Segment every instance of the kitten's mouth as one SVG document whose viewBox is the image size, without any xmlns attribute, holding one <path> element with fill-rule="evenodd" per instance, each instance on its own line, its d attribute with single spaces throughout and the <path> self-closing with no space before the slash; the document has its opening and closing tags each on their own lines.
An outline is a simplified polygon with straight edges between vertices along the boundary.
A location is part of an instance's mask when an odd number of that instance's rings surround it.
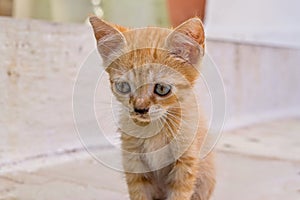
<svg viewBox="0 0 300 200">
<path fill-rule="evenodd" d="M 129 114 L 131 115 L 130 116 L 133 121 L 137 124 L 143 126 L 144 126 L 148 125 L 151 121 L 151 119 L 148 113 L 142 114 L 134 112 L 133 112 Z"/>
<path fill-rule="evenodd" d="M 153 122 L 160 119 L 162 116 L 162 109 L 154 109 L 154 107 L 151 108 L 153 109 L 134 109 L 134 111 L 130 112 L 130 116 L 133 121 L 137 124 L 143 126 L 145 126 L 152 122 Z"/>
</svg>

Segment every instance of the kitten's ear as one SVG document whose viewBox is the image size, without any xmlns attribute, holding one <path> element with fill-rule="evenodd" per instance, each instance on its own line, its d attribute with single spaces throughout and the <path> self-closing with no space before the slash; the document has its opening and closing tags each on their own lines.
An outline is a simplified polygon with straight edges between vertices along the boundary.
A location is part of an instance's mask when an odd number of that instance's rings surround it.
<svg viewBox="0 0 300 200">
<path fill-rule="evenodd" d="M 119 26 L 115 25 L 111 25 L 102 20 L 95 16 L 91 16 L 89 20 L 93 28 L 95 37 L 97 41 L 97 44 L 98 50 L 104 62 L 107 64 L 122 54 L 122 49 L 124 49 L 126 42 L 124 35 L 120 32 L 126 31 L 126 28 Z"/>
<path fill-rule="evenodd" d="M 169 51 L 177 56 L 181 57 L 188 61 L 190 63 L 194 65 L 198 65 L 204 55 L 205 45 L 205 35 L 203 25 L 200 19 L 198 18 L 191 18 L 183 23 L 177 27 L 171 32 L 167 38 L 166 42 L 166 46 Z"/>
</svg>

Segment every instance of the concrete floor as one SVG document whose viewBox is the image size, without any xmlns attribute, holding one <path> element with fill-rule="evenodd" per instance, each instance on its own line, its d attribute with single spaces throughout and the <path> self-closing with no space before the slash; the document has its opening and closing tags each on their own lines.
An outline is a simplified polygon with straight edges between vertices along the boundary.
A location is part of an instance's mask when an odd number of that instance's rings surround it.
<svg viewBox="0 0 300 200">
<path fill-rule="evenodd" d="M 300 119 L 290 119 L 288 120 L 279 120 L 242 128 L 232 131 L 225 132 L 219 142 L 217 148 L 217 186 L 213 198 L 215 200 L 296 200 L 300 198 Z M 39 162 L 41 166 L 37 169 L 28 169 L 25 167 L 18 167 L 15 171 L 0 173 L 0 200 L 42 200 L 64 200 L 68 199 L 79 200 L 91 200 L 95 199 L 113 200 L 128 199 L 123 174 L 115 171 L 104 166 L 93 159 L 85 151 L 74 151 L 69 153 L 54 156 L 50 159 L 62 159 L 62 157 L 69 157 L 61 162 L 50 165 L 46 158 L 39 158 L 33 159 L 29 162 Z M 110 151 L 103 149 L 102 151 Z"/>
</svg>

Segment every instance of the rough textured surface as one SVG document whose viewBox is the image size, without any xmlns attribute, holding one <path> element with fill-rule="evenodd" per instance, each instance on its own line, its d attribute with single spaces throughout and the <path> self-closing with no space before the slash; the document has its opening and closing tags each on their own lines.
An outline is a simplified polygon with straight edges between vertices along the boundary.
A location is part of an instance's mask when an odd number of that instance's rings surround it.
<svg viewBox="0 0 300 200">
<path fill-rule="evenodd" d="M 42 22 L 38 21 L 13 20 L 9 18 L 0 18 L 0 25 L 1 29 L 0 36 L 0 109 L 0 133 L 1 137 L 0 144 L 0 167 L 6 163 L 22 160 L 35 155 L 43 156 L 54 151 L 61 151 L 80 146 L 77 136 L 74 130 L 72 114 L 72 90 L 78 69 L 81 63 L 93 48 L 94 43 L 92 35 L 87 26 L 69 25 Z"/>
<path fill-rule="evenodd" d="M 300 198 L 300 173 L 299 175 L 300 163 L 299 153 L 300 145 L 296 143 L 300 128 L 300 119 L 290 119 L 292 120 L 276 121 L 257 125 L 250 128 L 244 128 L 237 130 L 241 134 L 237 134 L 233 131 L 225 132 L 220 143 L 217 148 L 217 186 L 213 199 L 250 200 L 272 199 L 273 200 L 295 200 Z M 55 199 L 59 200 L 70 199 L 79 199 L 83 200 L 104 199 L 114 200 L 121 199 L 128 199 L 125 182 L 123 174 L 114 170 L 105 167 L 93 159 L 88 154 L 80 155 L 74 153 L 69 162 L 53 165 L 48 165 L 34 171 L 28 171 L 24 170 L 0 175 L 0 199 L 42 199 L 47 200 Z M 252 144 L 258 142 L 258 135 L 261 142 L 268 142 L 270 154 L 266 154 L 264 150 L 257 148 Z M 272 154 L 276 154 L 279 150 L 272 147 L 282 146 L 280 154 L 294 155 L 296 159 L 288 160 L 284 157 L 280 157 L 274 158 Z M 287 138 L 284 131 L 288 127 L 293 127 L 293 130 Z M 247 152 L 243 151 L 238 145 L 242 140 L 242 146 L 246 148 Z M 271 134 L 278 140 L 270 140 L 269 134 Z M 290 147 L 285 144 L 289 143 Z"/>
<path fill-rule="evenodd" d="M 95 163 L 85 151 L 81 144 L 75 131 L 72 112 L 72 92 L 75 79 L 81 63 L 94 47 L 93 37 L 90 28 L 86 26 L 49 23 L 39 21 L 15 20 L 7 18 L 0 18 L 0 102 L 0 199 L 60 199 L 95 199 L 107 195 L 107 199 L 119 199 L 126 194 L 121 175 Z M 276 199 L 294 200 L 299 198 L 299 119 L 281 120 L 266 124 L 251 126 L 251 123 L 274 118 L 299 115 L 300 87 L 299 71 L 300 59 L 300 51 L 296 49 L 277 48 L 216 41 L 208 41 L 208 51 L 219 67 L 224 79 L 228 100 L 228 115 L 230 127 L 247 124 L 248 127 L 231 131 L 225 134 L 220 141 L 218 162 L 219 174 L 216 199 Z M 95 146 L 100 151 L 106 151 L 105 147 Z"/>
<path fill-rule="evenodd" d="M 268 158 L 275 160 L 284 160 L 294 162 L 300 162 L 300 143 L 299 128 L 300 118 L 296 119 L 278 120 L 272 122 L 268 122 L 267 126 L 264 124 L 258 124 L 250 126 L 224 133 L 224 137 L 220 139 L 219 144 L 219 149 L 224 152 L 237 154 L 250 155 L 256 157 L 258 156 Z"/>
<path fill-rule="evenodd" d="M 300 79 L 298 78 L 300 74 L 300 49 L 293 49 L 274 47 L 244 44 L 228 42 L 212 41 L 208 41 L 208 52 L 218 66 L 223 78 L 226 91 L 228 108 L 227 113 L 228 118 L 227 127 L 231 128 L 235 127 L 272 119 L 294 116 L 300 116 Z"/>
</svg>

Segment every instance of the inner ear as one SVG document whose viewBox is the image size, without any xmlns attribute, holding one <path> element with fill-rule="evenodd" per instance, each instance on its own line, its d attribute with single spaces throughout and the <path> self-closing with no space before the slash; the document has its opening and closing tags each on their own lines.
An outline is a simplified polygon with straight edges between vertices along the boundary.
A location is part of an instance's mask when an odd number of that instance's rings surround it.
<svg viewBox="0 0 300 200">
<path fill-rule="evenodd" d="M 172 31 L 169 35 L 166 40 L 166 48 L 173 54 L 182 58 L 186 60 L 190 63 L 194 65 L 198 65 L 204 55 L 205 40 L 205 36 L 203 26 L 201 20 L 198 18 L 192 18 L 180 25 Z"/>
<path fill-rule="evenodd" d="M 121 31 L 125 31 L 127 30 L 123 27 L 111 25 L 102 20 L 95 16 L 94 16 L 89 19 L 94 31 L 94 34 L 97 41 L 97 47 L 100 54 L 103 60 L 105 65 L 109 65 L 112 61 L 121 56 L 124 49 L 126 45 L 126 41 L 124 36 L 121 32 Z"/>
</svg>

